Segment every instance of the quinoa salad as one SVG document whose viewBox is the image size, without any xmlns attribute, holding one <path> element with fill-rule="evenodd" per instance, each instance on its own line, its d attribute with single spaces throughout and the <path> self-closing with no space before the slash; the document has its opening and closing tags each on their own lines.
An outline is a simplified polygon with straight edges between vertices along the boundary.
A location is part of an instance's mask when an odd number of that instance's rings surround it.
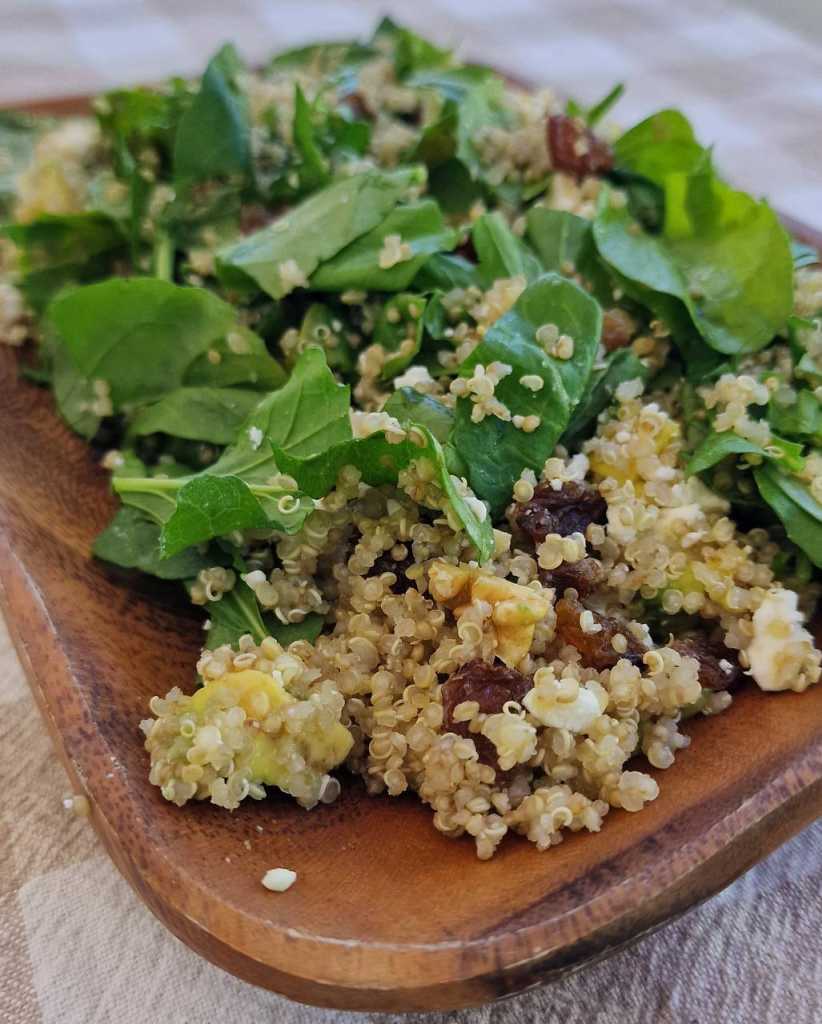
<svg viewBox="0 0 822 1024">
<path fill-rule="evenodd" d="M 120 508 L 94 544 L 95 558 L 181 585 L 203 612 L 203 650 L 189 677 L 169 680 L 143 723 L 148 779 L 176 806 L 207 799 L 230 812 L 276 788 L 310 809 L 358 783 L 377 798 L 415 792 L 446 837 L 469 836 L 487 860 L 510 831 L 546 850 L 572 831 L 599 831 L 612 807 L 636 813 L 660 794 L 659 769 L 687 770 L 688 720 L 732 710 L 737 688 L 802 691 L 820 680 L 820 655 L 808 627 L 818 599 L 822 549 L 822 279 L 817 253 L 791 239 L 767 203 L 730 187 L 682 112 L 666 109 L 625 130 L 613 120 L 622 85 L 592 107 L 517 85 L 385 19 L 368 41 L 322 43 L 275 55 L 262 69 L 247 68 L 230 44 L 214 55 L 201 78 L 106 92 L 85 117 L 56 120 L 0 112 L 0 341 L 20 347 L 23 376 L 52 391 L 59 413 L 109 471 Z"/>
</svg>

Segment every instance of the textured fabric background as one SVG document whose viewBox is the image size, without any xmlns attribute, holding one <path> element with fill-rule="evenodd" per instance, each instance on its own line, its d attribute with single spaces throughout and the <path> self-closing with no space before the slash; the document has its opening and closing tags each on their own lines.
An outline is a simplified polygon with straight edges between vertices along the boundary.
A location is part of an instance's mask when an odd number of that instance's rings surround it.
<svg viewBox="0 0 822 1024">
<path fill-rule="evenodd" d="M 232 37 L 250 59 L 315 36 L 364 33 L 385 9 L 469 54 L 592 101 L 620 78 L 631 87 L 618 112 L 624 123 L 665 105 L 680 105 L 692 116 L 703 138 L 716 140 L 718 160 L 733 179 L 752 191 L 767 192 L 780 209 L 822 226 L 822 3 L 809 0 L 806 22 L 818 8 L 816 44 L 738 6 L 707 0 L 678 4 L 648 0 L 458 0 L 291 2 L 188 0 L 0 0 L 0 103 L 98 90 L 118 83 L 196 71 L 219 42 Z M 389 1016 L 340 1014 L 301 1007 L 238 981 L 193 955 L 157 923 L 111 866 L 88 825 L 63 813 L 60 801 L 66 785 L 0 620 L 0 760 L 5 772 L 0 794 L 0 1023 L 5 1024 L 269 1024 L 330 1024 L 336 1022 L 387 1024 Z M 429 1024 L 531 1024 L 817 1024 L 822 1018 L 822 821 L 813 826 L 713 900 L 633 948 L 546 989 L 485 1010 L 401 1019 Z"/>
</svg>

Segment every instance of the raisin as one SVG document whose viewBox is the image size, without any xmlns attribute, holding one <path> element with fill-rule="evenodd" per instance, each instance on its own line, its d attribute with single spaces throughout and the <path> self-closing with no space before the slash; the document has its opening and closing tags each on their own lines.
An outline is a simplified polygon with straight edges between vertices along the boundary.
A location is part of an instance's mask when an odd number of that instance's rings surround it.
<svg viewBox="0 0 822 1024">
<path fill-rule="evenodd" d="M 562 598 L 556 604 L 556 634 L 563 643 L 573 646 L 580 654 L 582 663 L 599 671 L 613 668 L 620 659 L 627 659 L 631 664 L 641 667 L 645 648 L 637 641 L 626 627 L 616 619 L 592 611 L 594 622 L 602 627 L 599 631 L 592 633 L 585 633 L 580 624 L 580 615 L 585 609 L 576 599 Z M 620 653 L 615 650 L 611 641 L 618 632 L 626 638 L 626 650 Z"/>
<path fill-rule="evenodd" d="M 361 93 L 355 91 L 346 95 L 341 101 L 343 105 L 347 106 L 353 118 L 360 120 L 372 120 L 374 116 L 373 112 L 369 107 L 364 97 Z"/>
<path fill-rule="evenodd" d="M 496 748 L 488 738 L 480 734 L 471 734 L 467 722 L 454 722 L 453 715 L 456 706 L 466 701 L 477 701 L 481 712 L 488 715 L 500 713 L 507 701 L 521 701 L 532 687 L 532 680 L 521 673 L 498 662 L 492 664 L 476 658 L 458 668 L 440 688 L 444 712 L 444 730 L 456 733 L 461 736 L 473 739 L 478 753 L 479 761 L 496 768 L 498 776 L 503 775 L 498 766 Z"/>
<path fill-rule="evenodd" d="M 390 587 L 395 594 L 403 594 L 415 584 L 407 575 L 407 570 L 415 563 L 410 554 L 400 560 L 395 560 L 389 552 L 385 552 L 377 558 L 369 575 L 378 576 L 386 572 L 392 572 L 396 577 L 396 582 Z"/>
<path fill-rule="evenodd" d="M 555 588 L 559 597 L 569 588 L 575 589 L 580 597 L 587 597 L 604 581 L 605 573 L 601 564 L 596 558 L 587 557 L 573 563 L 564 562 L 553 570 L 539 570 L 539 580 L 544 586 Z"/>
<path fill-rule="evenodd" d="M 553 169 L 581 178 L 587 175 L 599 175 L 609 172 L 613 167 L 613 154 L 609 145 L 593 133 L 580 119 L 564 115 L 550 116 L 547 123 L 547 143 Z"/>
<path fill-rule="evenodd" d="M 606 350 L 610 352 L 620 348 L 628 347 L 636 330 L 636 324 L 633 318 L 624 310 L 614 307 L 603 312 L 602 329 L 602 343 Z"/>
<path fill-rule="evenodd" d="M 719 641 L 712 640 L 703 635 L 690 634 L 670 642 L 669 646 L 683 656 L 695 658 L 699 664 L 699 682 L 702 687 L 714 691 L 729 690 L 739 686 L 743 679 L 743 672 L 738 662 L 736 653 Z M 732 666 L 730 671 L 724 671 L 720 664 L 722 660 L 726 661 Z"/>
<path fill-rule="evenodd" d="M 597 490 L 588 484 L 567 480 L 559 490 L 555 490 L 546 482 L 537 486 L 531 499 L 527 502 L 514 505 L 512 511 L 515 525 L 537 545 L 542 542 L 550 532 L 566 536 L 576 532 L 584 534 L 590 523 L 605 523 L 607 505 Z"/>
</svg>

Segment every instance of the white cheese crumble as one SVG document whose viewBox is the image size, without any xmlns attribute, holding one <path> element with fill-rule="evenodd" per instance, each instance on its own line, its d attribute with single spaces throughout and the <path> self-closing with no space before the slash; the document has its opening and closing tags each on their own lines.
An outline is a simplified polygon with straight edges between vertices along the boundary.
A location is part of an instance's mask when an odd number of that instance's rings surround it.
<svg viewBox="0 0 822 1024">
<path fill-rule="evenodd" d="M 249 440 L 252 447 L 255 450 L 259 449 L 262 443 L 264 435 L 261 429 L 255 426 L 250 426 L 247 431 Z"/>
<path fill-rule="evenodd" d="M 290 888 L 296 880 L 297 876 L 296 872 L 289 869 L 280 867 L 268 870 L 263 877 L 261 881 L 263 886 L 271 891 L 278 892 L 283 892 Z"/>
<path fill-rule="evenodd" d="M 767 691 L 792 690 L 802 692 L 815 680 L 806 670 L 814 647 L 811 635 L 803 626 L 803 618 L 797 606 L 797 596 L 795 592 L 780 588 L 771 590 L 753 615 L 753 638 L 747 652 L 750 663 L 750 673 L 760 688 Z"/>
</svg>

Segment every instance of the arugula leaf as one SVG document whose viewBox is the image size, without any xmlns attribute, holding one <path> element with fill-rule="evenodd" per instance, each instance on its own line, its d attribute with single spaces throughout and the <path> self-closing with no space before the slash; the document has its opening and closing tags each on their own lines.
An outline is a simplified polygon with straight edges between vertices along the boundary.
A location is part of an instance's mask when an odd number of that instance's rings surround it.
<svg viewBox="0 0 822 1024">
<path fill-rule="evenodd" d="M 585 120 L 590 128 L 594 128 L 607 114 L 619 100 L 625 92 L 625 84 L 620 82 L 615 85 L 602 99 L 588 109 L 585 115 Z"/>
<path fill-rule="evenodd" d="M 340 292 L 353 288 L 383 291 L 397 291 L 408 287 L 431 254 L 454 248 L 457 242 L 457 232 L 446 225 L 438 205 L 433 200 L 423 200 L 418 202 L 397 206 L 380 224 L 320 265 L 311 278 L 309 287 L 314 290 Z M 380 267 L 380 257 L 386 238 L 395 235 L 410 246 L 411 256 L 387 268 Z"/>
<path fill-rule="evenodd" d="M 431 170 L 455 158 L 457 144 L 456 139 L 459 117 L 459 105 L 452 99 L 445 99 L 437 117 L 424 127 L 416 146 L 411 155 L 412 159 L 426 164 Z"/>
<path fill-rule="evenodd" d="M 21 279 L 19 286 L 29 305 L 41 313 L 50 299 L 65 285 L 83 282 L 104 276 L 110 272 L 114 260 L 124 253 L 126 240 L 116 222 L 100 212 L 58 215 L 44 214 L 31 222 L 0 226 L 0 234 L 9 238 L 17 248 Z"/>
<path fill-rule="evenodd" d="M 399 474 L 413 462 L 425 458 L 433 464 L 437 484 L 446 498 L 455 519 L 454 527 L 462 526 L 472 543 L 481 562 L 487 561 L 493 553 L 494 541 L 490 517 L 482 514 L 464 498 L 459 480 L 451 474 L 443 448 L 428 428 L 419 424 L 412 424 L 425 440 L 422 448 L 409 439 L 391 445 L 380 432 L 361 439 L 351 439 L 308 458 L 296 458 L 281 449 L 274 448 L 278 465 L 296 480 L 301 489 L 314 497 L 321 497 L 334 487 L 340 470 L 348 464 L 359 469 L 365 482 L 373 486 L 397 483 Z"/>
<path fill-rule="evenodd" d="M 160 550 L 160 526 L 136 508 L 124 506 L 119 509 L 105 530 L 95 539 L 92 549 L 94 555 L 110 563 L 124 568 L 135 569 L 166 580 L 188 579 L 194 577 L 202 570 L 219 563 L 219 555 L 190 548 L 170 558 L 164 558 Z"/>
<path fill-rule="evenodd" d="M 139 464 L 114 474 L 113 485 L 124 502 L 137 506 L 163 525 L 162 551 L 170 555 L 187 546 L 237 530 L 267 528 L 289 533 L 299 529 L 313 504 L 269 482 L 279 472 L 272 449 L 273 444 L 297 456 L 309 456 L 351 436 L 348 388 L 337 384 L 320 350 L 310 349 L 302 354 L 288 382 L 279 390 L 261 399 L 241 427 L 236 439 L 212 466 L 199 474 L 168 479 L 148 476 Z"/>
<path fill-rule="evenodd" d="M 234 326 L 237 314 L 232 307 L 205 290 L 179 286 L 156 279 L 141 278 L 115 279 L 89 285 L 59 296 L 51 305 L 48 314 L 73 365 L 89 380 L 102 379 L 108 383 L 114 410 L 120 409 L 125 404 L 152 400 L 181 385 L 188 365 Z"/>
<path fill-rule="evenodd" d="M 457 68 L 437 68 L 421 69 L 408 78 L 410 87 L 435 90 L 445 101 L 450 100 L 457 104 L 459 116 L 456 128 L 455 155 L 468 170 L 473 178 L 481 182 L 487 174 L 474 141 L 491 126 L 506 127 L 510 118 L 504 104 L 504 80 L 490 68 L 473 65 L 465 65 Z"/>
<path fill-rule="evenodd" d="M 329 179 L 328 163 L 323 154 L 317 139 L 312 119 L 314 114 L 314 106 L 307 101 L 298 82 L 295 86 L 295 104 L 293 124 L 294 146 L 300 158 L 298 173 L 301 191 L 312 192 L 327 183 Z"/>
<path fill-rule="evenodd" d="M 490 503 L 493 516 L 500 513 L 509 499 L 514 482 L 526 466 L 540 471 L 569 422 L 572 411 L 585 394 L 601 333 L 601 311 L 596 301 L 574 283 L 555 274 L 545 274 L 526 289 L 512 309 L 489 328 L 483 340 L 460 367 L 461 376 L 471 376 L 476 365 L 498 361 L 511 366 L 514 371 L 497 386 L 495 395 L 515 415 L 539 415 L 541 424 L 533 433 L 527 434 L 510 423 L 490 416 L 477 423 L 471 421 L 472 404 L 469 399 L 458 399 L 453 442 L 468 468 L 469 482 L 477 495 Z M 574 339 L 574 357 L 564 361 L 548 355 L 535 340 L 536 329 L 551 322 Z M 543 388 L 535 393 L 518 383 L 522 375 L 537 375 L 543 380 Z"/>
<path fill-rule="evenodd" d="M 202 78 L 199 91 L 193 102 L 180 119 L 175 138 L 173 159 L 175 180 L 178 184 L 185 185 L 210 179 L 234 175 L 250 179 L 253 173 L 249 111 L 247 99 L 236 84 L 243 65 L 234 47 L 226 44 L 210 61 Z"/>
<path fill-rule="evenodd" d="M 754 478 L 761 495 L 781 522 L 789 539 L 799 547 L 818 568 L 822 568 L 822 508 L 805 487 L 777 469 L 770 462 L 754 469 Z"/>
<path fill-rule="evenodd" d="M 484 287 L 488 287 L 497 279 L 521 276 L 530 282 L 537 278 L 542 272 L 542 266 L 537 258 L 524 242 L 513 233 L 500 213 L 497 211 L 481 215 L 474 223 L 472 229 L 472 242 L 478 258 L 479 270 Z"/>
<path fill-rule="evenodd" d="M 329 260 L 356 239 L 370 231 L 380 223 L 412 186 L 424 182 L 424 172 L 418 168 L 405 168 L 390 172 L 368 171 L 342 179 L 313 194 L 270 225 L 222 249 L 217 256 L 229 284 L 248 277 L 276 300 L 291 291 L 292 284 L 281 276 L 281 265 L 292 259 L 305 279 L 310 277 L 321 263 Z"/>
<path fill-rule="evenodd" d="M 534 248 L 545 270 L 562 273 L 569 263 L 575 267 L 583 249 L 584 242 L 590 237 L 591 223 L 569 212 L 534 206 L 528 212 L 526 218 L 528 240 Z"/>
<path fill-rule="evenodd" d="M 638 378 L 646 382 L 650 374 L 648 369 L 629 349 L 620 349 L 611 353 L 606 357 L 605 366 L 593 371 L 585 393 L 576 407 L 561 438 L 561 443 L 570 450 L 578 448 L 582 441 L 593 434 L 598 415 L 613 402 L 616 390 L 621 383 Z"/>
<path fill-rule="evenodd" d="M 139 409 L 129 426 L 129 434 L 137 436 L 162 433 L 177 437 L 223 445 L 230 443 L 236 436 L 239 429 L 259 400 L 259 395 L 252 391 L 236 388 L 182 387 L 169 392 L 156 402 Z"/>
<path fill-rule="evenodd" d="M 678 299 L 703 339 L 717 351 L 728 354 L 759 351 L 783 327 L 792 307 L 792 267 L 786 233 L 769 207 L 720 183 L 709 170 L 687 178 L 680 203 L 666 206 L 666 235 L 657 236 L 641 231 L 626 208 L 614 208 L 605 196 L 593 225 L 594 239 L 602 259 L 625 279 L 662 296 Z"/>
<path fill-rule="evenodd" d="M 250 330 L 236 326 L 223 338 L 217 339 L 206 352 L 196 358 L 185 371 L 183 384 L 194 387 L 228 387 L 244 385 L 256 391 L 268 391 L 281 387 L 287 377 L 281 365 L 270 355 L 263 339 Z"/>
</svg>

